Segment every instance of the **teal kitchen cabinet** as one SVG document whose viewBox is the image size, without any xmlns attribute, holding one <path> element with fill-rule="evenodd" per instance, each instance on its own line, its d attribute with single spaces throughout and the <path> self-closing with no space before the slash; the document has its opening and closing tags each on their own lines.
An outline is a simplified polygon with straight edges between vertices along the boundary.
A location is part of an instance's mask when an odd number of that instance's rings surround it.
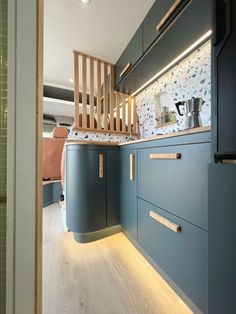
<svg viewBox="0 0 236 314">
<path fill-rule="evenodd" d="M 141 247 L 152 259 L 158 266 L 158 268 L 170 284 L 174 283 L 174 288 L 178 287 L 181 291 L 177 291 L 184 300 L 192 309 L 196 313 L 200 312 L 196 309 L 196 305 L 203 313 L 207 313 L 207 232 L 151 204 L 138 198 L 138 242 Z M 190 303 L 188 299 L 192 301 Z"/>
<path fill-rule="evenodd" d="M 132 237 L 132 239 L 137 240 L 137 150 L 123 149 L 121 147 L 120 156 L 120 220 L 121 224 L 124 229 L 125 233 Z"/>
<path fill-rule="evenodd" d="M 199 144 L 177 145 L 140 149 L 138 153 L 138 171 L 139 175 L 138 184 L 138 196 L 143 199 L 155 205 L 206 230 L 208 224 L 207 220 L 208 216 L 208 180 L 207 176 L 208 170 L 208 164 L 210 161 L 210 143 L 197 143 Z M 165 141 L 166 145 L 168 144 L 168 140 Z"/>
<path fill-rule="evenodd" d="M 142 44 L 142 25 L 141 25 L 136 32 L 129 43 L 120 57 L 117 62 L 115 68 L 115 85 L 117 85 L 121 79 L 125 76 L 142 55 L 143 51 Z"/>
<path fill-rule="evenodd" d="M 72 231 L 76 240 L 80 242 L 88 242 L 115 233 L 119 229 L 118 222 L 118 204 L 116 202 L 119 196 L 119 181 L 116 183 L 112 177 L 116 172 L 116 167 L 119 168 L 118 159 L 119 152 L 118 147 L 112 147 L 93 145 L 67 145 L 66 150 L 66 219 L 68 229 Z"/>
<path fill-rule="evenodd" d="M 143 47 L 145 52 L 154 41 L 166 28 L 170 23 L 180 12 L 189 0 L 182 1 L 170 0 L 156 0 L 145 18 L 143 22 Z M 162 26 L 163 27 L 157 28 L 157 27 L 163 21 L 165 21 Z"/>
<path fill-rule="evenodd" d="M 67 220 L 67 228 L 74 232 L 83 233 L 92 232 L 106 227 L 106 169 L 105 165 L 106 161 L 106 151 L 103 149 L 90 149 L 87 147 L 81 147 L 78 145 L 67 146 L 66 153 L 66 198 Z M 99 171 L 99 158 L 103 158 L 103 173 Z"/>
<path fill-rule="evenodd" d="M 158 23 L 160 17 L 158 13 L 158 1 L 160 4 L 159 9 L 165 8 L 165 2 L 171 4 L 171 1 L 167 0 L 157 0 L 152 12 L 150 11 L 142 24 L 143 30 L 143 54 L 130 70 L 116 86 L 116 91 L 124 92 L 132 94 L 158 73 L 176 58 L 180 55 L 210 30 L 212 29 L 212 17 L 211 0 L 199 0 L 183 1 L 173 15 L 167 20 L 160 33 L 158 31 L 155 36 L 155 24 Z"/>
<path fill-rule="evenodd" d="M 209 232 L 208 261 L 208 266 L 209 280 L 208 285 L 209 305 L 208 314 L 220 314 L 224 313 L 231 314 L 235 314 L 236 302 L 235 294 L 236 288 L 236 274 L 235 270 L 236 264 L 236 251 L 235 249 L 236 233 L 235 223 L 236 219 L 236 164 L 211 164 L 209 167 Z"/>
</svg>

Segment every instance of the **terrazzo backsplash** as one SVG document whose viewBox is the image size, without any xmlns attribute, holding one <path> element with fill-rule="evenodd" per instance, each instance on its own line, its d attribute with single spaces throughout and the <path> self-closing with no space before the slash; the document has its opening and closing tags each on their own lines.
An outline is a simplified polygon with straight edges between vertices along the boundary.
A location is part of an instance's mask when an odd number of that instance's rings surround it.
<svg viewBox="0 0 236 314">
<path fill-rule="evenodd" d="M 157 127 L 156 99 L 156 95 L 167 94 L 173 104 L 189 99 L 193 97 L 202 98 L 204 102 L 200 115 L 203 127 L 211 124 L 211 44 L 209 40 L 200 47 L 155 81 L 140 93 L 136 97 L 137 113 L 139 117 L 140 129 L 140 136 L 144 138 L 160 134 L 166 134 L 180 131 L 184 129 L 185 115 L 181 116 L 173 109 L 176 122 L 169 123 L 165 126 Z M 69 139 L 77 140 L 98 141 L 121 142 L 128 141 L 130 136 L 84 132 L 75 132 L 71 130 L 69 135 Z M 184 115 L 184 107 L 180 110 Z"/>
<path fill-rule="evenodd" d="M 175 103 L 189 99 L 193 97 L 202 98 L 204 102 L 200 115 L 203 127 L 211 124 L 211 44 L 209 40 L 199 48 L 192 53 L 166 73 L 137 95 L 136 101 L 140 124 L 140 131 L 141 137 L 149 137 L 154 135 L 171 133 L 180 131 L 184 129 L 185 116 L 181 116 L 176 113 L 176 123 L 170 124 L 166 126 L 158 128 L 157 127 L 155 104 L 155 95 L 162 93 L 167 93 L 173 101 Z M 184 113 L 184 108 L 180 110 Z"/>
</svg>

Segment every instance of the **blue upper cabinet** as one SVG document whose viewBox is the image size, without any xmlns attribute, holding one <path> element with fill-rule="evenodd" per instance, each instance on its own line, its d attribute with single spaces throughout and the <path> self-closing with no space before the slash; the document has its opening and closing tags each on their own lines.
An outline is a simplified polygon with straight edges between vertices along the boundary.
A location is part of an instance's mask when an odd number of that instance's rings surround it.
<svg viewBox="0 0 236 314">
<path fill-rule="evenodd" d="M 132 94 L 134 92 L 181 54 L 212 28 L 212 19 L 211 0 L 157 0 L 144 20 L 142 24 L 142 34 L 140 34 L 143 44 L 143 51 L 137 62 L 135 57 L 136 63 L 131 65 L 128 71 L 124 74 L 120 80 L 116 80 L 116 89 L 120 91 Z M 118 61 L 115 68 L 116 76 L 119 75 L 121 69 L 120 65 L 120 61 Z M 125 66 L 130 61 L 126 60 L 123 64 Z M 122 56 L 127 54 L 126 49 Z M 129 45 L 132 45 L 133 38 Z M 132 55 L 133 50 L 129 50 Z M 130 55 L 128 59 L 133 59 Z"/>
<path fill-rule="evenodd" d="M 207 230 L 208 197 L 207 194 L 207 167 L 210 160 L 210 143 L 200 143 L 198 144 L 173 146 L 165 147 L 158 147 L 139 150 L 138 157 L 139 162 L 138 167 L 139 178 L 138 183 L 138 196 L 172 213 L 177 216 L 186 220 L 206 230 Z"/>
<path fill-rule="evenodd" d="M 120 221 L 125 231 L 129 235 L 134 239 L 137 240 L 137 165 L 137 150 L 125 150 L 121 149 L 120 156 L 120 216 Z"/>
<path fill-rule="evenodd" d="M 189 0 L 182 1 L 178 0 L 156 0 L 152 7 L 145 18 L 143 22 L 143 46 L 145 52 L 154 41 L 163 31 L 183 8 Z"/>
<path fill-rule="evenodd" d="M 141 25 L 136 32 L 127 46 L 117 62 L 115 68 L 115 85 L 117 85 L 121 79 L 125 76 L 142 55 L 143 51 L 142 44 L 142 25 Z"/>
</svg>

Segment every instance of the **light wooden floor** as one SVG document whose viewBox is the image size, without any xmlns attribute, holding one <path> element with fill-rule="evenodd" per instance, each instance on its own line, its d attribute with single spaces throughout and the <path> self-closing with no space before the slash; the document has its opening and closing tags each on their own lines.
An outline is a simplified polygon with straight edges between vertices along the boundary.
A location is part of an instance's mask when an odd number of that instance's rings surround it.
<svg viewBox="0 0 236 314">
<path fill-rule="evenodd" d="M 94 314 L 121 314 L 132 313 L 149 314 L 153 313 L 162 314 L 171 314 L 192 313 L 173 291 L 134 247 L 122 233 L 88 244 L 79 244 L 74 241 L 71 233 L 64 234 L 62 224 L 60 207 L 57 205 L 52 205 L 43 209 L 43 223 L 44 228 L 43 235 L 43 314 L 75 314 L 79 313 Z"/>
</svg>

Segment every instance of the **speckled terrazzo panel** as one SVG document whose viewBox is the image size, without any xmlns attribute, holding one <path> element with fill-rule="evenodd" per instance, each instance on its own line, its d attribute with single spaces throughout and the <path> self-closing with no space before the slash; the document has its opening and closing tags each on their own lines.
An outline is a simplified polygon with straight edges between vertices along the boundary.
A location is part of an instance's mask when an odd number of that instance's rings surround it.
<svg viewBox="0 0 236 314">
<path fill-rule="evenodd" d="M 110 134 L 93 133 L 87 132 L 76 132 L 70 131 L 68 138 L 68 139 L 73 140 L 77 140 L 96 141 L 115 142 L 124 142 L 129 140 L 129 136 L 120 135 Z"/>
<path fill-rule="evenodd" d="M 184 122 L 185 118 L 177 114 L 177 123 L 156 129 L 155 101 L 154 96 L 161 92 L 168 92 L 175 103 L 195 97 L 202 97 L 205 102 L 202 109 L 201 114 L 202 125 L 206 126 L 211 124 L 211 46 L 210 41 L 208 41 L 161 77 L 155 81 L 138 95 L 136 99 L 137 111 L 140 121 L 140 127 L 141 137 L 149 137 L 153 135 L 177 132 L 184 129 Z"/>
</svg>

